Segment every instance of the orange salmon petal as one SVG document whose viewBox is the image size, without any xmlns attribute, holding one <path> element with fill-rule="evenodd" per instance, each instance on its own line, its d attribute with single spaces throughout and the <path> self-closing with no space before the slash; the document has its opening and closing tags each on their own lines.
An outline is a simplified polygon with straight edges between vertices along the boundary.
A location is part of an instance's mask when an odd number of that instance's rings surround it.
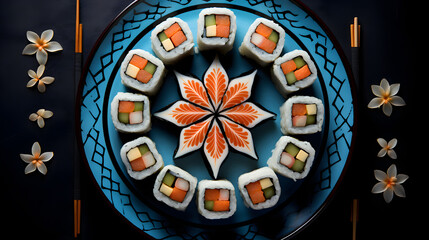
<svg viewBox="0 0 429 240">
<path fill-rule="evenodd" d="M 206 87 L 209 95 L 214 106 L 214 110 L 218 108 L 221 102 L 223 96 L 227 88 L 227 87 L 229 80 L 228 75 L 227 75 L 225 70 L 220 63 L 218 58 L 217 56 L 205 74 L 204 79 L 204 84 Z"/>
<path fill-rule="evenodd" d="M 245 126 L 249 128 L 251 128 L 255 126 L 262 121 L 269 118 L 274 116 L 274 115 L 270 113 L 263 110 L 252 103 L 245 102 L 221 113 L 221 115 L 227 116 L 228 117 L 235 122 Z"/>
<path fill-rule="evenodd" d="M 229 151 L 228 146 L 219 126 L 216 121 L 213 121 L 213 125 L 208 134 L 204 146 L 204 152 L 207 159 L 212 169 L 213 174 L 216 179 L 217 177 L 220 166 L 225 159 Z"/>
<path fill-rule="evenodd" d="M 207 108 L 213 111 L 211 104 L 210 104 L 206 90 L 204 88 L 203 84 L 200 80 L 187 76 L 181 74 L 177 72 L 175 72 L 180 88 L 182 96 L 187 100 L 199 106 Z"/>
<path fill-rule="evenodd" d="M 223 117 L 218 117 L 221 122 L 225 133 L 225 137 L 228 139 L 228 143 L 229 143 L 231 147 L 256 159 L 257 159 L 257 157 L 254 148 L 252 136 L 249 130 Z"/>
<path fill-rule="evenodd" d="M 211 120 L 212 121 L 213 117 L 211 117 L 207 119 L 206 120 L 196 124 L 190 125 L 190 126 L 183 129 L 182 130 L 180 134 L 179 146 L 178 148 L 175 156 L 176 158 L 198 149 L 201 147 L 204 141 L 206 135 L 208 131 Z"/>
<path fill-rule="evenodd" d="M 178 126 L 186 126 L 191 124 L 201 119 L 206 116 L 208 116 L 211 112 L 198 107 L 188 102 L 180 100 L 164 111 L 153 114 L 158 117 L 168 121 Z"/>
</svg>

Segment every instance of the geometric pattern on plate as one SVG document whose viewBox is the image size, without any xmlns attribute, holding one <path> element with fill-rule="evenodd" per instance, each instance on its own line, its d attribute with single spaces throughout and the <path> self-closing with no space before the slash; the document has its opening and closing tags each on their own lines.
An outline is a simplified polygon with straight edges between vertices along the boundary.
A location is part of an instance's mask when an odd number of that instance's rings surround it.
<svg viewBox="0 0 429 240">
<path fill-rule="evenodd" d="M 184 127 L 180 134 L 179 145 L 176 152 L 175 157 L 176 158 L 197 150 L 203 147 L 204 154 L 210 165 L 214 177 L 216 179 L 221 165 L 226 158 L 229 152 L 229 146 L 238 151 L 257 159 L 257 157 L 254 147 L 251 132 L 246 128 L 252 128 L 264 120 L 275 116 L 273 114 L 252 103 L 246 102 L 250 97 L 256 70 L 247 75 L 239 77 L 230 81 L 226 72 L 217 56 L 205 73 L 203 81 L 175 72 L 183 100 L 177 101 L 165 110 L 154 114 L 155 116 L 170 122 L 179 127 Z"/>
</svg>

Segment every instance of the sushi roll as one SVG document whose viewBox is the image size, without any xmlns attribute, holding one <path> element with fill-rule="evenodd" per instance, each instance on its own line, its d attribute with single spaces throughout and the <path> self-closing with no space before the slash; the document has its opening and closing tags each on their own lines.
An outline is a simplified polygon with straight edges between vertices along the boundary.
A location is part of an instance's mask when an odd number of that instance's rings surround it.
<svg viewBox="0 0 429 240">
<path fill-rule="evenodd" d="M 215 49 L 219 51 L 224 54 L 232 49 L 235 38 L 236 32 L 236 17 L 234 13 L 230 10 L 225 8 L 206 8 L 200 12 L 199 17 L 197 23 L 198 26 L 197 31 L 197 42 L 199 50 L 204 50 Z"/>
<path fill-rule="evenodd" d="M 309 134 L 319 132 L 322 130 L 322 126 L 324 117 L 324 108 L 323 104 L 321 100 L 317 98 L 308 96 L 294 96 L 286 100 L 287 101 L 280 107 L 281 123 L 280 121 L 281 129 L 282 133 L 286 135 L 289 134 Z"/>
<path fill-rule="evenodd" d="M 162 169 L 156 178 L 153 190 L 153 193 L 156 199 L 166 204 L 171 207 L 181 211 L 184 211 L 189 204 L 193 197 L 197 183 L 197 179 L 191 175 L 187 172 L 175 166 L 171 165 L 168 165 Z"/>
<path fill-rule="evenodd" d="M 153 141 L 147 137 L 141 137 L 132 141 L 125 143 L 121 149 L 120 154 L 123 162 L 127 169 L 128 174 L 133 178 L 137 180 L 143 179 L 151 175 L 161 169 L 164 165 L 162 157 L 158 152 Z"/>
<path fill-rule="evenodd" d="M 304 141 L 300 141 L 292 137 L 286 136 L 282 136 L 276 144 L 275 148 L 272 152 L 272 156 L 268 159 L 267 164 L 271 168 L 276 172 L 286 177 L 290 178 L 294 180 L 299 179 L 306 177 L 313 163 L 315 155 L 315 151 L 309 142 Z"/>
<path fill-rule="evenodd" d="M 130 133 L 144 133 L 149 131 L 151 127 L 151 121 L 149 101 L 148 97 L 144 95 L 130 93 L 118 92 L 111 102 L 111 115 L 113 123 L 116 129 L 121 132 Z"/>
<path fill-rule="evenodd" d="M 142 92 L 143 93 L 149 95 L 154 95 L 158 91 L 162 84 L 165 73 L 165 69 L 164 65 L 161 60 L 160 60 L 148 52 L 139 49 L 135 49 L 130 51 L 126 56 L 121 65 L 121 72 L 120 72 L 122 84 L 126 86 Z"/>
<path fill-rule="evenodd" d="M 251 208 L 257 210 L 273 207 L 278 201 L 281 193 L 280 185 L 276 174 L 271 168 L 267 167 L 262 167 L 264 168 L 257 169 L 251 172 L 243 174 L 238 178 L 238 186 L 242 197 L 246 206 Z"/>
<path fill-rule="evenodd" d="M 155 54 L 166 64 L 172 64 L 176 62 L 183 57 L 188 55 L 193 54 L 193 48 L 194 46 L 192 33 L 187 23 L 179 18 L 173 17 L 167 19 L 154 28 L 151 34 L 151 40 L 152 48 Z"/>
<path fill-rule="evenodd" d="M 253 59 L 261 65 L 264 66 L 272 62 L 279 57 L 283 49 L 285 41 L 285 33 L 284 29 L 277 24 L 272 21 L 262 18 L 257 18 L 251 25 L 248 30 L 239 49 L 240 54 L 248 57 Z"/>
<path fill-rule="evenodd" d="M 307 52 L 300 50 L 295 50 L 290 52 L 275 60 L 272 69 L 272 78 L 278 90 L 285 96 L 289 93 L 297 91 L 300 89 L 305 88 L 311 85 L 316 80 L 317 76 L 317 70 L 315 65 Z"/>
<path fill-rule="evenodd" d="M 236 209 L 236 203 L 235 190 L 231 182 L 224 180 L 203 180 L 198 183 L 197 200 L 197 204 L 199 213 L 203 216 L 208 219 L 222 219 L 227 218 L 231 216 L 235 213 Z"/>
</svg>

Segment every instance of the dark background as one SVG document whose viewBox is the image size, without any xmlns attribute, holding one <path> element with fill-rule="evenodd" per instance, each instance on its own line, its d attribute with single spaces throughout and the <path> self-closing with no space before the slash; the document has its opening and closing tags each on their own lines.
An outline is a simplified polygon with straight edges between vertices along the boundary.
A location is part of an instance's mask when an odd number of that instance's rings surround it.
<svg viewBox="0 0 429 240">
<path fill-rule="evenodd" d="M 358 130 L 352 160 L 345 176 L 334 197 L 319 217 L 293 239 L 351 239 L 351 202 L 354 197 L 360 198 L 358 230 L 358 239 L 400 239 L 406 235 L 409 240 L 421 235 L 428 212 L 424 202 L 426 191 L 425 164 L 427 152 L 424 145 L 427 127 L 422 127 L 427 120 L 424 93 L 427 77 L 423 75 L 427 68 L 421 56 L 426 57 L 424 40 L 427 27 L 422 24 L 424 6 L 415 5 L 403 0 L 363 0 L 359 1 L 327 0 L 301 0 L 305 5 L 326 24 L 338 41 L 347 59 L 351 60 L 349 26 L 357 15 L 362 26 L 361 79 L 357 96 Z M 36 239 L 73 239 L 73 176 L 74 72 L 75 0 L 36 0 L 2 1 L 0 9 L 0 104 L 2 111 L 0 118 L 0 147 L 1 153 L 0 182 L 1 216 L 4 221 L 0 226 L 2 235 L 22 239 L 29 237 Z M 86 168 L 82 164 L 82 216 L 81 239 L 143 239 L 142 235 L 113 210 L 92 180 Z M 47 91 L 41 95 L 35 88 L 26 89 L 26 84 L 30 78 L 26 75 L 29 69 L 37 70 L 38 64 L 34 56 L 21 56 L 22 49 L 28 44 L 25 31 L 30 30 L 40 34 L 49 27 L 55 31 L 54 40 L 63 45 L 64 51 L 49 54 L 44 76 L 55 76 L 55 82 L 47 87 Z M 81 0 L 81 20 L 83 24 L 83 51 L 85 60 L 96 41 L 111 20 L 133 1 L 127 0 Z M 403 185 L 406 191 L 407 198 L 394 197 L 391 203 L 385 203 L 381 194 L 373 195 L 370 188 L 377 182 L 372 174 L 374 169 L 385 171 L 394 162 L 399 172 L 411 176 Z M 370 85 L 379 83 L 383 77 L 391 83 L 401 83 L 399 94 L 408 104 L 404 107 L 394 107 L 392 116 L 386 117 L 380 109 L 369 109 L 365 106 L 374 96 L 370 90 Z M 48 174 L 44 176 L 37 172 L 28 175 L 24 174 L 25 163 L 19 157 L 19 153 L 30 153 L 32 144 L 38 140 L 43 151 L 54 151 L 54 158 L 47 164 Z M 395 150 L 398 156 L 397 160 L 375 157 L 380 148 L 376 141 L 379 137 L 399 140 Z M 45 108 L 54 112 L 54 116 L 46 121 L 46 127 L 40 130 L 35 123 L 28 120 L 28 116 L 40 108 Z"/>
</svg>

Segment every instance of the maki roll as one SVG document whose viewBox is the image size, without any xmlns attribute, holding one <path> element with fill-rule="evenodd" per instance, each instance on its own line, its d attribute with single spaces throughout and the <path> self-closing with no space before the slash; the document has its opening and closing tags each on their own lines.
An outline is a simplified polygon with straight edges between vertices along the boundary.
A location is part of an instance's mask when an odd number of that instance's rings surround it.
<svg viewBox="0 0 429 240">
<path fill-rule="evenodd" d="M 307 52 L 300 50 L 294 50 L 294 51 L 287 53 L 281 57 L 275 60 L 272 69 L 272 78 L 278 90 L 284 95 L 297 91 L 300 89 L 305 88 L 309 86 L 316 80 L 317 76 L 317 70 L 315 65 L 311 59 Z"/>
<path fill-rule="evenodd" d="M 197 183 L 197 179 L 191 175 L 187 172 L 177 167 L 172 165 L 168 165 L 161 170 L 156 179 L 154 184 L 153 193 L 156 199 L 163 202 L 169 206 L 181 211 L 184 211 L 189 204 L 193 197 Z"/>
<path fill-rule="evenodd" d="M 121 149 L 120 154 L 123 162 L 127 169 L 128 174 L 133 178 L 137 180 L 143 179 L 151 175 L 161 169 L 164 165 L 162 157 L 158 152 L 153 141 L 147 137 L 141 137 L 132 141 L 125 143 Z"/>
<path fill-rule="evenodd" d="M 289 134 L 309 134 L 318 132 L 322 130 L 322 126 L 324 117 L 324 108 L 323 104 L 321 100 L 317 98 L 308 96 L 295 96 L 288 99 L 280 108 L 281 120 L 280 124 L 282 133 L 286 135 Z"/>
<path fill-rule="evenodd" d="M 222 219 L 227 218 L 231 216 L 235 213 L 236 209 L 236 203 L 235 190 L 231 182 L 224 180 L 203 180 L 198 183 L 197 200 L 197 204 L 199 213 L 203 216 L 208 219 Z"/>
<path fill-rule="evenodd" d="M 257 210 L 273 207 L 278 201 L 281 193 L 281 188 L 277 176 L 271 168 L 267 167 L 262 167 L 264 168 L 257 169 L 251 172 L 243 174 L 238 178 L 238 186 L 242 197 L 246 206 L 251 208 Z"/>
<path fill-rule="evenodd" d="M 197 42 L 199 50 L 205 50 L 214 49 L 218 50 L 223 53 L 225 53 L 231 50 L 235 39 L 236 31 L 236 17 L 232 11 L 228 9 L 224 8 L 206 8 L 200 12 L 198 20 L 197 38 Z"/>
<path fill-rule="evenodd" d="M 151 122 L 149 100 L 147 96 L 139 94 L 128 93 L 118 92 L 111 102 L 111 115 L 113 123 L 116 129 L 121 132 L 130 133 L 144 133 L 149 131 L 151 127 Z"/>
<path fill-rule="evenodd" d="M 121 65 L 121 79 L 122 83 L 126 86 L 142 92 L 145 94 L 152 95 L 158 91 L 162 84 L 165 73 L 165 69 L 164 65 L 161 60 L 160 60 L 148 52 L 143 50 L 137 49 L 135 50 L 131 50 L 126 56 Z"/>
<path fill-rule="evenodd" d="M 251 25 L 248 30 L 239 49 L 240 54 L 248 57 L 253 59 L 261 65 L 264 66 L 272 62 L 279 57 L 283 49 L 285 41 L 285 33 L 284 29 L 277 24 L 272 21 L 262 18 L 257 18 Z"/>
<path fill-rule="evenodd" d="M 173 17 L 167 19 L 154 28 L 151 34 L 151 38 L 152 48 L 155 54 L 166 64 L 172 64 L 183 57 L 188 55 L 193 54 L 193 48 L 194 46 L 192 33 L 187 23 L 179 18 Z"/>
<path fill-rule="evenodd" d="M 306 177 L 313 163 L 315 155 L 315 151 L 309 142 L 304 141 L 300 141 L 294 138 L 287 136 L 282 136 L 277 142 L 274 150 L 271 157 L 267 161 L 268 166 L 278 173 L 286 177 L 290 178 L 294 180 L 299 179 Z"/>
</svg>

